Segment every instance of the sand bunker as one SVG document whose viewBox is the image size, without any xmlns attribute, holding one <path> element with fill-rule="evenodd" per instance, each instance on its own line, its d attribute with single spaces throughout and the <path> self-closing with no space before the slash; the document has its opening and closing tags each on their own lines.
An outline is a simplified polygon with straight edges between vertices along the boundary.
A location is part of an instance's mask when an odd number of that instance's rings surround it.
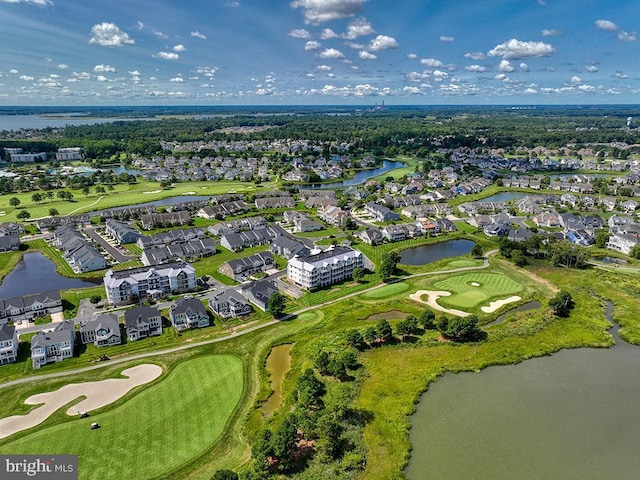
<svg viewBox="0 0 640 480">
<path fill-rule="evenodd" d="M 184 192 L 184 195 L 193 195 L 197 193 L 194 191 L 190 191 L 188 192 Z"/>
<path fill-rule="evenodd" d="M 154 194 L 162 192 L 162 190 L 155 190 L 153 191 L 148 191 L 142 193 L 144 194 Z"/>
<path fill-rule="evenodd" d="M 478 287 L 481 285 L 477 282 L 470 282 L 470 284 L 469 285 L 474 287 Z"/>
<path fill-rule="evenodd" d="M 516 302 L 522 299 L 520 296 L 512 296 L 505 299 L 498 300 L 490 302 L 488 306 L 481 307 L 481 310 L 486 313 L 491 313 L 497 310 L 504 305 L 510 303 Z"/>
<path fill-rule="evenodd" d="M 135 387 L 151 382 L 162 374 L 162 367 L 152 364 L 143 364 L 122 371 L 122 375 L 129 378 L 113 378 L 100 381 L 71 384 L 66 385 L 55 391 L 33 395 L 25 400 L 25 405 L 42 405 L 25 415 L 18 415 L 0 419 L 0 438 L 5 438 L 15 433 L 35 426 L 41 423 L 62 406 L 81 397 L 86 397 L 81 401 L 70 408 L 65 412 L 70 416 L 94 410 L 110 404 L 119 399 Z"/>
<path fill-rule="evenodd" d="M 448 309 L 439 305 L 437 302 L 438 298 L 451 295 L 451 292 L 445 291 L 436 291 L 420 290 L 415 293 L 410 295 L 409 298 L 420 303 L 424 303 L 437 310 L 454 315 L 464 317 L 471 315 L 469 314 L 470 313 L 455 309 Z M 422 299 L 423 294 L 428 296 L 428 298 L 426 301 Z"/>
</svg>

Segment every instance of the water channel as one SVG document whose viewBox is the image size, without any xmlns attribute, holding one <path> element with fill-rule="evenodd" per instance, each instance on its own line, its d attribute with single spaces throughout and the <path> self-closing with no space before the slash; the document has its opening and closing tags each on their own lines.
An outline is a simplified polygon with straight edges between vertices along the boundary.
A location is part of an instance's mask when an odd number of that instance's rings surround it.
<svg viewBox="0 0 640 480">
<path fill-rule="evenodd" d="M 384 160 L 381 167 L 356 171 L 354 177 L 351 179 L 338 182 L 333 182 L 318 184 L 302 184 L 298 187 L 305 189 L 336 189 L 363 184 L 368 180 L 376 177 L 396 169 L 407 166 L 403 162 L 387 160 Z"/>
<path fill-rule="evenodd" d="M 4 299 L 52 290 L 61 290 L 75 288 L 95 287 L 97 284 L 83 279 L 63 277 L 57 273 L 55 264 L 49 259 L 37 251 L 30 253 L 26 253 L 23 258 L 9 274 L 5 277 L 0 285 L 0 298 Z"/>
<path fill-rule="evenodd" d="M 517 365 L 489 367 L 478 373 L 446 374 L 431 385 L 420 401 L 411 420 L 412 426 L 410 438 L 413 449 L 405 475 L 411 480 L 436 479 L 518 480 L 539 479 L 636 479 L 640 470 L 638 447 L 640 443 L 640 411 L 636 403 L 640 390 L 640 348 L 627 344 L 612 331 L 616 347 L 605 349 L 573 349 L 561 351 L 550 356 L 528 360 Z M 607 318 L 611 318 L 611 304 L 607 309 Z"/>
<path fill-rule="evenodd" d="M 270 417 L 275 410 L 282 404 L 283 396 L 283 381 L 286 374 L 291 369 L 291 351 L 294 344 L 286 344 L 273 347 L 267 359 L 265 368 L 269 375 L 271 387 L 273 391 L 265 403 L 261 407 L 262 412 L 266 417 Z"/>
<path fill-rule="evenodd" d="M 456 240 L 450 240 L 440 243 L 426 245 L 405 250 L 400 253 L 400 259 L 399 263 L 407 265 L 412 265 L 416 266 L 423 265 L 448 257 L 454 257 L 469 254 L 475 243 L 473 241 L 464 239 L 458 239 Z"/>
</svg>

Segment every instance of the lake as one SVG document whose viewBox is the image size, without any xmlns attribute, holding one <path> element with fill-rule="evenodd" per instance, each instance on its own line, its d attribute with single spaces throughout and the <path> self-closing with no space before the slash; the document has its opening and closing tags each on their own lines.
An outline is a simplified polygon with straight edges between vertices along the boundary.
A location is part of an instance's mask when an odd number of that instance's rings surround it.
<svg viewBox="0 0 640 480">
<path fill-rule="evenodd" d="M 587 349 L 563 350 L 550 356 L 528 360 L 517 365 L 489 367 L 478 373 L 447 374 L 435 381 L 423 395 L 411 420 L 410 438 L 413 449 L 405 474 L 409 480 L 438 479 L 512 480 L 573 479 L 637 479 L 640 466 L 638 447 L 640 440 L 640 413 L 636 401 L 640 392 L 640 348 L 625 343 L 612 331 L 617 346 L 607 349 Z"/>
<path fill-rule="evenodd" d="M 44 116 L 38 115 L 0 115 L 0 131 L 4 130 L 39 129 L 51 127 L 54 128 L 62 128 L 66 126 L 90 125 L 120 121 L 159 120 L 156 118 L 119 118 L 117 117 L 109 118 L 87 117 L 71 115 L 48 115 Z"/>
<path fill-rule="evenodd" d="M 426 245 L 405 250 L 400 253 L 400 259 L 399 263 L 407 265 L 412 265 L 416 266 L 423 265 L 448 257 L 454 257 L 469 254 L 475 243 L 475 242 L 464 239 L 459 239 L 455 240 L 449 240 L 441 243 Z"/>
<path fill-rule="evenodd" d="M 382 166 L 377 168 L 361 170 L 356 171 L 354 176 L 352 179 L 336 182 L 317 184 L 304 184 L 300 185 L 300 188 L 309 189 L 335 189 L 358 185 L 365 183 L 369 179 L 374 178 L 390 171 L 407 166 L 404 163 L 396 161 L 384 160 Z"/>
<path fill-rule="evenodd" d="M 36 252 L 24 254 L 22 261 L 18 263 L 14 269 L 6 276 L 0 285 L 0 298 L 4 299 L 52 290 L 61 290 L 75 288 L 79 288 L 94 287 L 99 285 L 82 279 L 64 277 L 58 274 L 56 270 L 55 265 L 52 261 L 40 253 Z"/>
</svg>

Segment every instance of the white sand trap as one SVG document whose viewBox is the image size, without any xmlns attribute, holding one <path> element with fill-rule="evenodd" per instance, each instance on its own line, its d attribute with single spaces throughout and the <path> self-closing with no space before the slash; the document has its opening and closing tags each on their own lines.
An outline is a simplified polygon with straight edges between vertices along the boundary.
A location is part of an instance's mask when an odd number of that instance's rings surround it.
<svg viewBox="0 0 640 480">
<path fill-rule="evenodd" d="M 190 192 L 185 192 L 184 195 L 193 195 L 197 193 L 194 191 L 188 191 Z"/>
<path fill-rule="evenodd" d="M 475 287 L 479 287 L 480 285 L 479 283 L 475 282 L 470 282 L 470 284 L 468 285 Z"/>
<path fill-rule="evenodd" d="M 142 193 L 144 194 L 154 194 L 162 192 L 162 190 L 155 190 L 153 191 L 148 191 Z"/>
<path fill-rule="evenodd" d="M 481 310 L 486 313 L 491 313 L 497 310 L 504 305 L 522 300 L 520 296 L 512 296 L 505 299 L 498 300 L 490 302 L 488 306 L 481 307 Z"/>
<path fill-rule="evenodd" d="M 437 302 L 438 298 L 451 295 L 451 292 L 445 291 L 436 291 L 420 290 L 415 293 L 410 295 L 409 298 L 420 303 L 424 303 L 437 310 L 454 315 L 464 317 L 471 315 L 469 314 L 470 313 L 455 309 L 448 309 L 439 305 Z M 428 296 L 428 298 L 426 301 L 422 299 L 423 294 Z"/>
<path fill-rule="evenodd" d="M 135 387 L 151 382 L 162 374 L 162 367 L 152 364 L 143 364 L 122 371 L 122 375 L 127 376 L 127 379 L 115 378 L 100 381 L 71 384 L 66 385 L 55 391 L 33 395 L 25 400 L 24 404 L 31 405 L 43 404 L 24 415 L 17 415 L 0 419 L 0 438 L 4 438 L 23 430 L 31 428 L 41 423 L 61 407 L 76 399 L 86 397 L 81 401 L 66 411 L 68 416 L 77 415 L 81 412 L 92 411 L 115 402 Z"/>
</svg>

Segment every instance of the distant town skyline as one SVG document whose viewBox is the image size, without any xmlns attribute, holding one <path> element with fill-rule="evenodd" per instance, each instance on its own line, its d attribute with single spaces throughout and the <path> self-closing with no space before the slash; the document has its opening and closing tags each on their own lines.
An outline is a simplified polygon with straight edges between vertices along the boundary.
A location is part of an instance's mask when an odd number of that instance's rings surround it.
<svg viewBox="0 0 640 480">
<path fill-rule="evenodd" d="M 637 42 L 638 14 L 633 2 L 593 0 L 577 3 L 566 0 L 499 0 L 488 2 L 469 1 L 381 0 L 193 0 L 181 3 L 164 0 L 123 1 L 0 0 L 0 105 L 299 105 L 348 104 L 352 105 L 463 104 L 637 104 L 640 92 L 640 55 Z"/>
</svg>

